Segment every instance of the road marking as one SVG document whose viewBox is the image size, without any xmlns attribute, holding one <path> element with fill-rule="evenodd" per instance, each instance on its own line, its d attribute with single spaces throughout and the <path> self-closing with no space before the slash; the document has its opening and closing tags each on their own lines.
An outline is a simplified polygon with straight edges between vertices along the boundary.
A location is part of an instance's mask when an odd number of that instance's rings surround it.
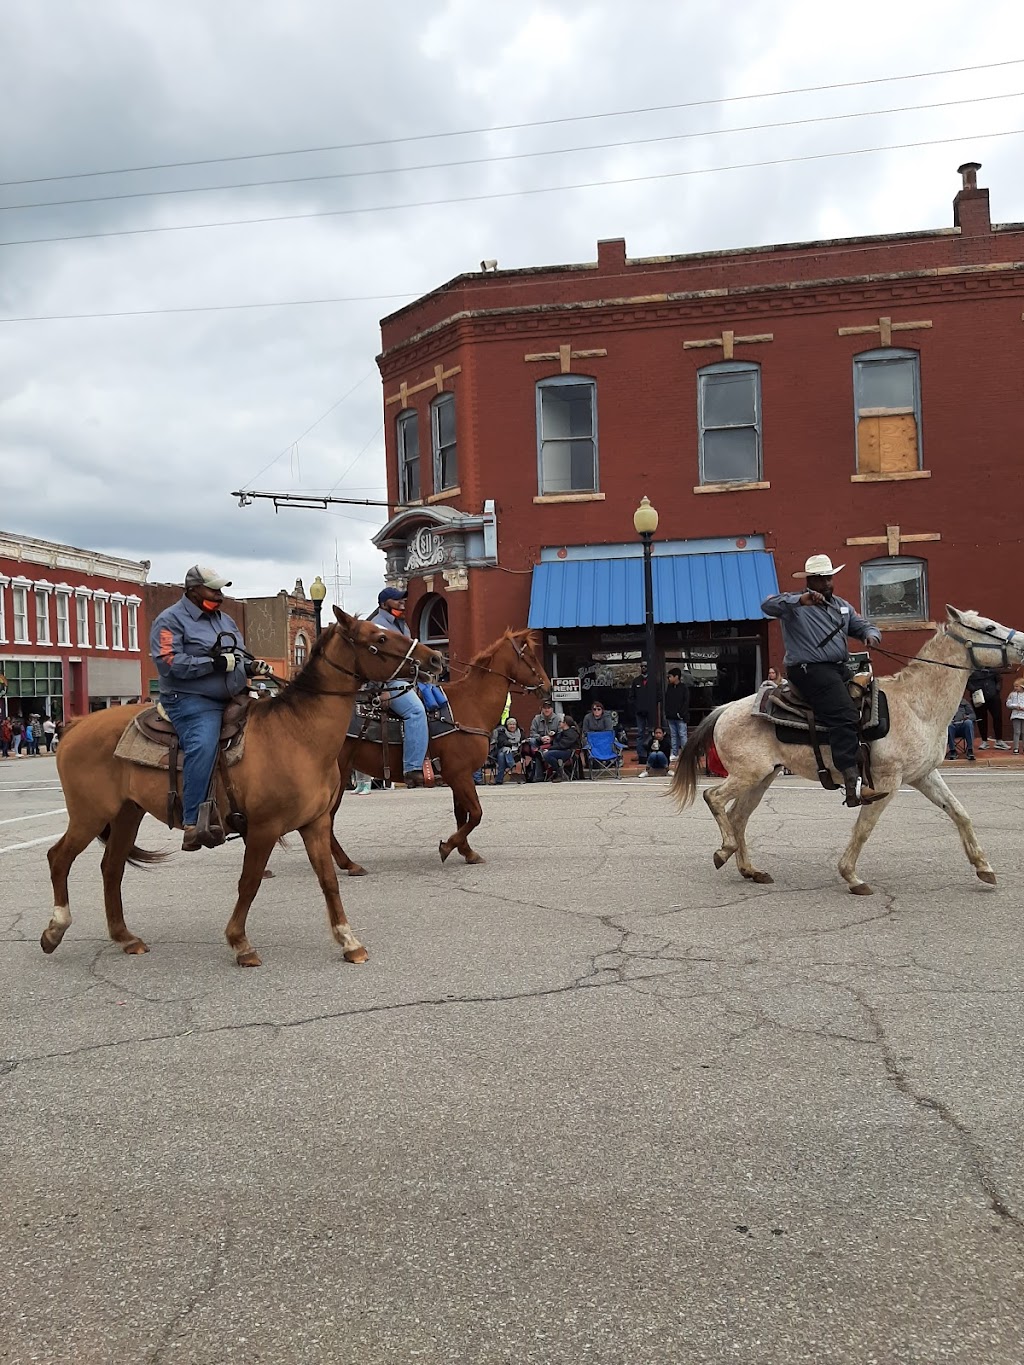
<svg viewBox="0 0 1024 1365">
<path fill-rule="evenodd" d="M 61 807 L 52 810 L 34 814 L 0 820 L 0 825 L 5 825 L 22 821 L 43 818 L 57 814 L 62 814 L 66 813 L 66 807 Z"/>
<path fill-rule="evenodd" d="M 0 854 L 7 853 L 33 847 L 42 844 L 50 842 L 54 839 L 52 835 L 43 837 L 38 839 L 0 848 Z"/>
</svg>

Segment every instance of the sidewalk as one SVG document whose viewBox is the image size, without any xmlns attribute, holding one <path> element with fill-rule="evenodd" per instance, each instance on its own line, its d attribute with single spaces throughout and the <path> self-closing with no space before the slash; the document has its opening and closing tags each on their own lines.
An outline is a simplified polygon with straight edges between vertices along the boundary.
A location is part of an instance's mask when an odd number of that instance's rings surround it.
<svg viewBox="0 0 1024 1365">
<path fill-rule="evenodd" d="M 969 763 L 964 757 L 959 757 L 955 760 L 945 760 L 941 767 L 974 771 L 979 771 L 987 769 L 995 771 L 1024 771 L 1024 754 L 1015 755 L 1012 751 L 1003 751 L 991 749 L 981 750 L 975 746 L 975 763 Z M 622 776 L 626 779 L 636 777 L 643 767 L 637 760 L 634 749 L 628 749 L 623 756 Z"/>
</svg>

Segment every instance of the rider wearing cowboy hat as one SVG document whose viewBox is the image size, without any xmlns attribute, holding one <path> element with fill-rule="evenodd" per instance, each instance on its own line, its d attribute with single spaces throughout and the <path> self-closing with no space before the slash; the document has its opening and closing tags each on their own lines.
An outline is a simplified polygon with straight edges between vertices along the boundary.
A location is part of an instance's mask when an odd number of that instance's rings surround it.
<svg viewBox="0 0 1024 1365">
<path fill-rule="evenodd" d="M 833 566 L 828 555 L 816 554 L 806 559 L 804 571 L 794 573 L 793 577 L 806 579 L 806 591 L 770 595 L 762 604 L 762 612 L 780 620 L 785 647 L 785 663 L 791 681 L 810 706 L 816 722 L 828 731 L 833 763 L 844 778 L 847 806 L 866 804 L 885 795 L 863 786 L 858 795 L 858 711 L 848 692 L 845 667 L 848 656 L 848 636 L 852 635 L 876 646 L 882 642 L 878 628 L 860 616 L 851 604 L 833 593 L 833 576 L 846 566 Z"/>
</svg>

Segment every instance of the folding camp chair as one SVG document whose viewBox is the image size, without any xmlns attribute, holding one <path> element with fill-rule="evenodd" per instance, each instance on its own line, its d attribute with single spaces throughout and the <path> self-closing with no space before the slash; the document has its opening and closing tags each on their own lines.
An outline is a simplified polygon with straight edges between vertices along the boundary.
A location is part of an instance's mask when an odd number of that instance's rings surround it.
<svg viewBox="0 0 1024 1365">
<path fill-rule="evenodd" d="M 622 753 L 623 747 L 611 731 L 594 731 L 585 735 L 583 749 L 586 777 L 592 781 L 595 771 L 613 771 L 616 778 L 621 779 Z"/>
</svg>

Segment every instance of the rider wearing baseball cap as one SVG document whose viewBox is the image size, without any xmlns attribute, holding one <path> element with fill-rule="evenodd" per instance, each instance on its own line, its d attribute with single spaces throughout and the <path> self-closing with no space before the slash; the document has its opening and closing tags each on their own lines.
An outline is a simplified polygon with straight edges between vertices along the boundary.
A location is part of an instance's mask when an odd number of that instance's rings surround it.
<svg viewBox="0 0 1024 1365">
<path fill-rule="evenodd" d="M 428 723 L 423 703 L 414 687 L 403 684 L 388 693 L 388 708 L 403 720 L 403 781 L 407 787 L 421 787 L 425 785 L 423 771 L 429 740 Z M 393 586 L 384 588 L 378 595 L 378 610 L 370 619 L 371 624 L 396 631 L 411 639 L 411 632 L 405 618 L 408 590 Z"/>
</svg>

